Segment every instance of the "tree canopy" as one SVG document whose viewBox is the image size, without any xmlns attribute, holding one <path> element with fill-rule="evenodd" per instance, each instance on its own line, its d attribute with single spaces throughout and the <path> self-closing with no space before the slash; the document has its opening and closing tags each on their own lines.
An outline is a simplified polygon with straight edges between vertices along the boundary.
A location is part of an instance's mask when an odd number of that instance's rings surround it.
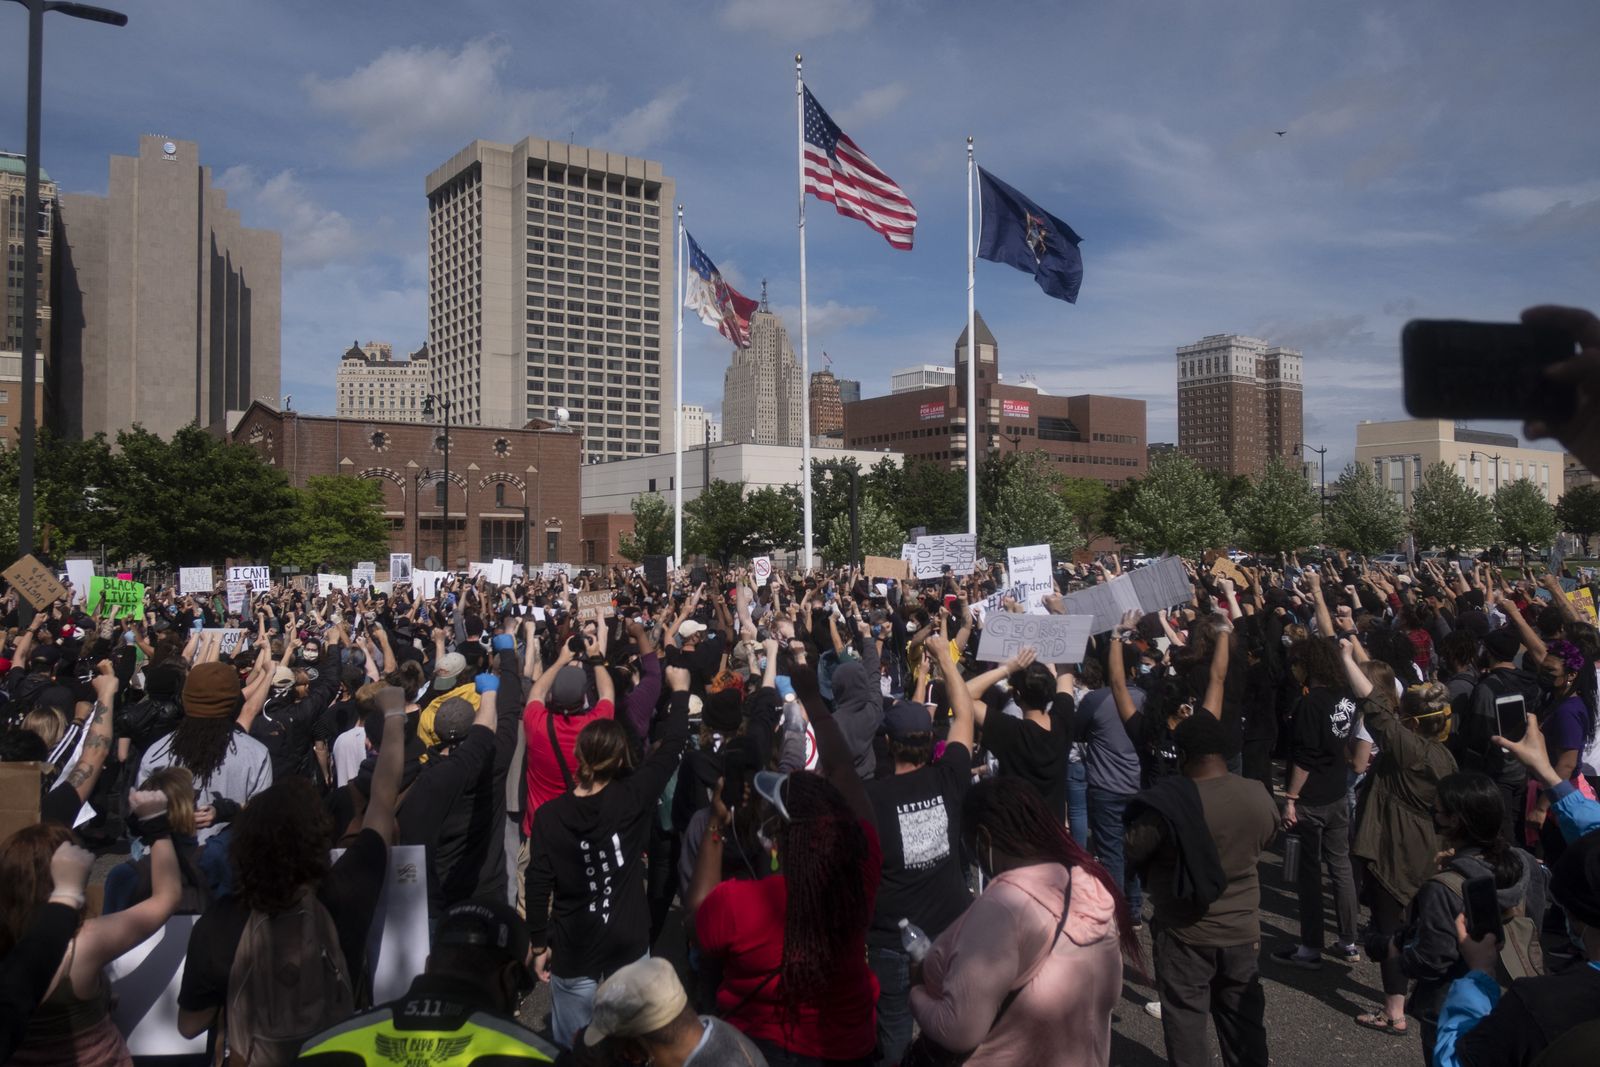
<svg viewBox="0 0 1600 1067">
<path fill-rule="evenodd" d="M 1258 553 L 1286 552 L 1316 544 L 1320 531 L 1320 500 L 1302 473 L 1273 457 L 1261 475 L 1236 502 L 1233 513 L 1240 546 Z"/>
<path fill-rule="evenodd" d="M 1473 490 L 1451 465 L 1441 462 L 1427 468 L 1412 494 L 1411 527 L 1419 548 L 1456 548 L 1483 545 L 1492 538 L 1496 525 L 1491 502 Z"/>
<path fill-rule="evenodd" d="M 1325 535 L 1330 544 L 1368 556 L 1392 550 L 1405 536 L 1405 514 L 1392 494 L 1382 486 L 1374 470 L 1367 465 L 1350 463 L 1333 485 L 1333 495 L 1328 504 L 1328 517 Z"/>
<path fill-rule="evenodd" d="M 1121 540 L 1149 551 L 1193 555 L 1227 544 L 1232 538 L 1233 526 L 1221 503 L 1217 483 L 1191 460 L 1179 454 L 1170 453 L 1159 457 L 1152 463 L 1148 476 L 1140 481 L 1124 505 L 1118 520 L 1118 535 Z"/>
</svg>

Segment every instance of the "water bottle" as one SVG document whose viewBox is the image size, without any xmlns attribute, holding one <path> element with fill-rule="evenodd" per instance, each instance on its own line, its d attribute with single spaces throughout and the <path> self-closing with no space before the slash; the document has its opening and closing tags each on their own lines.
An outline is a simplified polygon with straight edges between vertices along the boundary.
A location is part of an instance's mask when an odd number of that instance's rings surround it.
<svg viewBox="0 0 1600 1067">
<path fill-rule="evenodd" d="M 803 728 L 804 723 L 794 692 L 784 694 L 783 703 L 783 723 L 786 729 L 798 730 Z"/>
<path fill-rule="evenodd" d="M 898 923 L 902 948 L 907 954 L 914 965 L 922 963 L 931 947 L 931 942 L 925 932 L 905 918 L 901 918 Z"/>
<path fill-rule="evenodd" d="M 1286 880 L 1293 882 L 1298 878 L 1298 874 L 1302 845 L 1302 840 L 1299 834 L 1292 833 L 1284 835 L 1283 844 L 1283 874 Z"/>
</svg>

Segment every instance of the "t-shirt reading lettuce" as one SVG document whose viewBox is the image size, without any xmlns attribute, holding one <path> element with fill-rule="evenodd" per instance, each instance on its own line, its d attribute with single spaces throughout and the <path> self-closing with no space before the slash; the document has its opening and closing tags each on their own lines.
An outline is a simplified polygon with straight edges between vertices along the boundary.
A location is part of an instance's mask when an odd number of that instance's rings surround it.
<svg viewBox="0 0 1600 1067">
<path fill-rule="evenodd" d="M 879 993 L 878 981 L 866 964 L 865 931 L 860 944 L 851 948 L 846 965 L 822 995 L 798 1005 L 791 1015 L 781 975 L 787 902 L 787 882 L 781 873 L 758 881 L 732 880 L 719 884 L 695 913 L 696 937 L 703 952 L 723 962 L 722 983 L 716 995 L 719 1013 L 753 1040 L 775 1042 L 798 1056 L 851 1061 L 865 1058 L 876 1042 L 875 1006 Z M 881 877 L 882 853 L 876 829 L 862 821 L 868 847 L 861 875 L 871 898 L 875 898 Z"/>
<path fill-rule="evenodd" d="M 904 917 L 935 939 L 971 902 L 960 857 L 958 835 L 962 800 L 971 783 L 971 753 L 964 744 L 949 744 L 939 759 L 914 771 L 872 780 L 864 784 L 876 814 L 883 855 L 882 883 L 866 941 L 873 947 L 900 947 L 899 920 Z"/>
</svg>

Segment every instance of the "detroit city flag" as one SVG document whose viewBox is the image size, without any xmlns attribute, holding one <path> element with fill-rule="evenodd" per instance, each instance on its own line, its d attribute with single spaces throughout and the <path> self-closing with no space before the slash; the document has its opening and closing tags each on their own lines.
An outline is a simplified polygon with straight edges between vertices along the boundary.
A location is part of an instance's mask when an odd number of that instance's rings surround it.
<svg viewBox="0 0 1600 1067">
<path fill-rule="evenodd" d="M 750 316 L 757 308 L 757 302 L 741 294 L 726 283 L 715 265 L 685 229 L 684 235 L 687 242 L 689 271 L 686 288 L 685 307 L 696 312 L 703 323 L 716 327 L 721 334 L 740 348 L 748 348 L 750 344 Z"/>
</svg>

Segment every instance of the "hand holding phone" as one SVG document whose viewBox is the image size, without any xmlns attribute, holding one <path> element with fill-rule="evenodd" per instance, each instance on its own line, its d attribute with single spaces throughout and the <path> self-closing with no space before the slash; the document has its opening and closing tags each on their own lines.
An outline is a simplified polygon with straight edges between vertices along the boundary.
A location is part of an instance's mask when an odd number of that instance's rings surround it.
<svg viewBox="0 0 1600 1067">
<path fill-rule="evenodd" d="M 1547 379 L 1546 368 L 1574 357 L 1573 338 L 1557 329 L 1514 323 L 1483 323 L 1454 320 L 1411 320 L 1402 330 L 1403 389 L 1407 412 L 1417 418 L 1460 419 L 1484 418 L 1538 420 L 1554 424 L 1565 423 L 1575 412 L 1576 390 Z"/>
<path fill-rule="evenodd" d="M 1477 940 L 1492 936 L 1496 943 L 1503 940 L 1504 933 L 1494 879 L 1491 875 L 1466 879 L 1462 886 L 1463 908 L 1468 936 L 1472 939 Z"/>
</svg>

